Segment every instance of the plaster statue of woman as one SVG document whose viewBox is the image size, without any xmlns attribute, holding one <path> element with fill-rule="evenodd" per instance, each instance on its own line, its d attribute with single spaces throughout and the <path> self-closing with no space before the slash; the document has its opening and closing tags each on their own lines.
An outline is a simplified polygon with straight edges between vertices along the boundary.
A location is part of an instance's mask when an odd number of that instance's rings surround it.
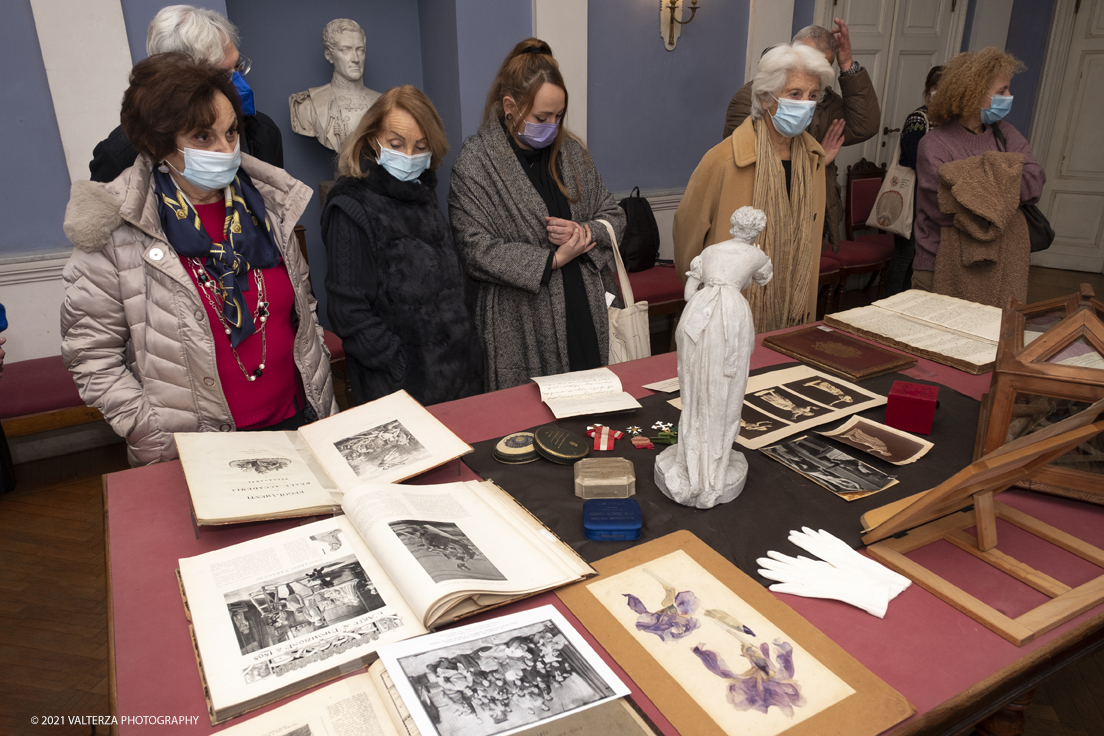
<svg viewBox="0 0 1104 736">
<path fill-rule="evenodd" d="M 324 57 L 334 66 L 333 76 L 330 83 L 291 95 L 289 99 L 292 128 L 295 133 L 312 137 L 331 150 L 340 151 L 342 143 L 354 130 L 370 106 L 380 97 L 380 93 L 366 87 L 363 80 L 366 39 L 364 31 L 355 21 L 348 19 L 334 19 L 323 28 Z"/>
<path fill-rule="evenodd" d="M 741 291 L 753 282 L 764 287 L 773 275 L 771 260 L 754 242 L 766 225 L 766 214 L 752 207 L 740 207 L 731 217 L 733 239 L 708 246 L 692 261 L 685 289 L 686 306 L 676 332 L 682 412 L 678 427 L 678 442 L 664 450 L 656 459 L 655 480 L 662 492 L 680 504 L 705 509 L 735 499 L 743 489 L 747 473 L 747 460 L 732 447 L 738 433 L 755 334 L 750 308 Z"/>
</svg>

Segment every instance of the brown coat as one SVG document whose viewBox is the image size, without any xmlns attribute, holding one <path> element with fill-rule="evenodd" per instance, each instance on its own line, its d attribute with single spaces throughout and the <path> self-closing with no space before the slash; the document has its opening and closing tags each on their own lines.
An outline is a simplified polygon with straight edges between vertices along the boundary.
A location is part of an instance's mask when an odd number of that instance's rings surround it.
<svg viewBox="0 0 1104 736">
<path fill-rule="evenodd" d="M 954 216 L 954 226 L 941 228 L 939 249 L 936 254 L 933 288 L 934 292 L 1002 308 L 1006 306 L 1010 297 L 1026 303 L 1030 255 L 1030 240 L 1026 220 L 1020 209 L 1020 183 L 1024 161 L 1024 154 L 990 151 L 981 155 L 946 163 L 939 168 L 938 202 L 941 211 Z"/>
<path fill-rule="evenodd" d="M 749 117 L 730 137 L 707 152 L 693 173 L 675 215 L 673 233 L 676 271 L 685 283 L 691 261 L 707 246 L 730 239 L 730 217 L 737 208 L 753 204 L 754 186 L 756 170 L 756 140 L 752 122 Z M 811 168 L 815 173 L 810 215 L 817 221 L 822 221 L 825 203 L 824 151 L 820 144 L 807 133 L 802 133 L 806 149 L 814 159 Z M 819 269 L 818 260 L 810 265 L 814 272 L 810 297 L 811 311 L 815 311 L 816 291 Z"/>
<path fill-rule="evenodd" d="M 877 134 L 881 119 L 879 103 L 867 71 L 861 68 L 858 73 L 839 77 L 842 96 L 830 88 L 825 91 L 816 108 L 812 122 L 806 132 L 818 141 L 822 140 L 833 120 L 843 118 L 845 122 L 843 145 L 847 146 L 864 142 Z M 836 252 L 841 239 L 840 228 L 844 213 L 836 166 L 833 162 L 827 165 L 826 177 L 831 186 L 827 189 L 825 233 Z M 748 81 L 733 97 L 728 108 L 724 132 L 725 139 L 750 115 L 752 82 Z"/>
</svg>

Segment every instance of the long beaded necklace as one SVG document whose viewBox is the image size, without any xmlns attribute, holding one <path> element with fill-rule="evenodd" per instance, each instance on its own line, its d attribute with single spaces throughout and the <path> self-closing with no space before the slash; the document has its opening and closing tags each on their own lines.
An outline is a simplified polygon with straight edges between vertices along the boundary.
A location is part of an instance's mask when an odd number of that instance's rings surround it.
<svg viewBox="0 0 1104 736">
<path fill-rule="evenodd" d="M 266 324 L 269 313 L 269 302 L 265 300 L 265 283 L 261 269 L 251 269 L 257 289 L 257 306 L 254 316 L 254 324 L 260 323 L 260 334 L 262 342 L 262 353 L 260 365 L 251 373 L 246 369 L 240 358 L 236 349 L 231 345 L 231 349 L 236 361 L 244 376 L 251 382 L 262 376 L 264 371 L 267 353 Z M 224 297 L 219 291 L 215 280 L 209 276 L 199 259 L 191 257 L 188 262 L 202 293 L 216 314 L 228 337 L 231 333 L 231 328 L 221 308 L 216 302 L 216 295 L 219 302 L 224 302 Z"/>
</svg>

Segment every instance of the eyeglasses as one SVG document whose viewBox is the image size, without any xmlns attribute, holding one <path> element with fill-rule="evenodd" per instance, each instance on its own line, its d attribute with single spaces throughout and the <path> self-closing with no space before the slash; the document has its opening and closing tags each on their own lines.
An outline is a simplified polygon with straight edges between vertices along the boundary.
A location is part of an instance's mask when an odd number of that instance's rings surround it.
<svg viewBox="0 0 1104 736">
<path fill-rule="evenodd" d="M 239 54 L 239 58 L 233 70 L 243 76 L 247 75 L 251 68 L 252 63 L 250 58 L 244 56 Z"/>
</svg>

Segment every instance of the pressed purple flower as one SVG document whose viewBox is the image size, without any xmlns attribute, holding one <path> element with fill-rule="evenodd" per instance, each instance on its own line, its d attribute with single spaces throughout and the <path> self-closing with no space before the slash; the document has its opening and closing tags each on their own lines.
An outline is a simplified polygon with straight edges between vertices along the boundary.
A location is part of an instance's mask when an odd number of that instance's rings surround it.
<svg viewBox="0 0 1104 736">
<path fill-rule="evenodd" d="M 753 710 L 766 714 L 771 706 L 775 706 L 788 717 L 793 717 L 794 708 L 805 705 L 806 701 L 797 683 L 792 680 L 794 669 L 792 659 L 792 647 L 789 643 L 776 639 L 774 643 L 778 667 L 770 660 L 770 647 L 764 641 L 757 650 L 751 643 L 742 642 L 741 653 L 753 665 L 743 674 L 735 674 L 719 655 L 698 645 L 692 651 L 710 672 L 729 681 L 726 699 L 739 711 Z"/>
<path fill-rule="evenodd" d="M 623 594 L 627 599 L 628 606 L 638 615 L 636 626 L 638 630 L 654 634 L 664 641 L 672 641 L 683 637 L 700 627 L 700 620 L 690 615 L 697 610 L 700 603 L 692 591 L 683 591 L 675 594 L 672 588 L 666 596 L 660 609 L 654 612 L 649 611 L 640 599 L 631 594 Z"/>
</svg>

